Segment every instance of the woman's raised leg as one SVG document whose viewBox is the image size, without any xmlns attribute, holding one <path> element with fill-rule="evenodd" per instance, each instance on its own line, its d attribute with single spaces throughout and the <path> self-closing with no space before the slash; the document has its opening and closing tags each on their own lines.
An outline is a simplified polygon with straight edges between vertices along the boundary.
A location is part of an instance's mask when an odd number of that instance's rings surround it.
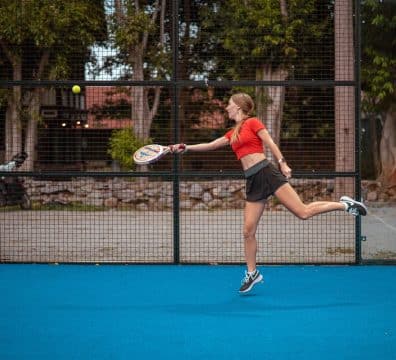
<svg viewBox="0 0 396 360">
<path fill-rule="evenodd" d="M 340 202 L 324 201 L 320 201 L 314 202 L 307 204 L 307 205 L 303 203 L 298 195 L 291 185 L 287 183 L 278 188 L 275 195 L 284 206 L 295 215 L 301 219 L 305 220 L 313 216 L 324 213 L 339 210 L 344 210 L 346 209 L 344 204 Z"/>
</svg>

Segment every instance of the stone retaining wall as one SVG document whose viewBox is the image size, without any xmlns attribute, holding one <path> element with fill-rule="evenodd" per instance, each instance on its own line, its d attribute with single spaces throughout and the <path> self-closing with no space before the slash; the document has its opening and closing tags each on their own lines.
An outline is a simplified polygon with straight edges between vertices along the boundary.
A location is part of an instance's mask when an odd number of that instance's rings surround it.
<svg viewBox="0 0 396 360">
<path fill-rule="evenodd" d="M 25 186 L 33 202 L 37 204 L 60 204 L 64 205 L 79 204 L 102 207 L 117 208 L 127 208 L 139 210 L 156 210 L 171 209 L 173 205 L 173 182 L 162 182 L 134 181 L 124 178 L 111 178 L 105 179 L 81 178 L 68 181 L 37 181 L 30 179 L 25 180 Z M 188 181 L 180 183 L 180 205 L 182 209 L 194 210 L 243 208 L 245 196 L 245 180 Z M 294 179 L 290 182 L 305 202 L 320 200 L 333 200 L 332 195 L 334 188 L 334 181 L 330 179 L 324 180 Z M 396 187 L 383 190 L 380 183 L 373 181 L 362 181 L 363 189 L 362 193 L 365 201 L 370 202 L 396 202 Z M 275 208 L 279 206 L 276 201 L 272 200 L 269 205 Z"/>
<path fill-rule="evenodd" d="M 65 205 L 78 204 L 93 206 L 115 208 L 128 208 L 140 210 L 152 210 L 171 209 L 173 205 L 173 182 L 151 182 L 118 178 L 99 179 L 89 178 L 81 178 L 69 181 L 51 181 L 45 180 L 41 181 L 26 179 L 25 186 L 33 202 L 37 204 L 61 204 Z M 245 191 L 245 180 L 188 181 L 180 183 L 180 205 L 182 209 L 194 210 L 217 209 L 235 209 L 244 207 Z M 293 185 L 305 201 L 312 201 L 316 199 L 330 200 L 333 189 L 333 180 L 320 181 L 306 180 L 293 180 Z M 277 207 L 276 201 L 272 201 L 270 206 Z"/>
</svg>

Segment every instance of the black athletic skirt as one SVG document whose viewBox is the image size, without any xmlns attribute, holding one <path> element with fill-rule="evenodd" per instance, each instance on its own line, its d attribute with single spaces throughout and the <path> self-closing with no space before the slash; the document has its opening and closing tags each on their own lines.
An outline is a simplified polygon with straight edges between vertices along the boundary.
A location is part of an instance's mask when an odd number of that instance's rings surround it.
<svg viewBox="0 0 396 360">
<path fill-rule="evenodd" d="M 262 161 L 250 168 L 245 171 L 246 183 L 246 200 L 250 202 L 254 202 L 264 200 L 275 193 L 275 192 L 279 187 L 288 182 L 285 176 L 270 162 L 267 159 Z"/>
</svg>

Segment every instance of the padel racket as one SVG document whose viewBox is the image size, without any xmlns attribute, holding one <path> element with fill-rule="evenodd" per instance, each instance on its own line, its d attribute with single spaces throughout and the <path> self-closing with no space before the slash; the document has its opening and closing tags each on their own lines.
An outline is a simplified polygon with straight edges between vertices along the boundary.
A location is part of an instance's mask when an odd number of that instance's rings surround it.
<svg viewBox="0 0 396 360">
<path fill-rule="evenodd" d="M 170 148 L 166 146 L 164 146 L 157 144 L 150 144 L 142 147 L 137 150 L 133 155 L 133 159 L 136 164 L 140 165 L 144 165 L 153 163 L 157 161 L 164 156 L 170 152 Z"/>
<path fill-rule="evenodd" d="M 170 146 L 164 146 L 157 144 L 150 144 L 142 147 L 137 150 L 133 155 L 133 159 L 136 164 L 141 165 L 145 165 L 153 163 L 157 161 L 172 150 Z M 185 144 L 179 144 L 177 148 L 185 153 L 186 146 Z"/>
<path fill-rule="evenodd" d="M 146 145 L 135 151 L 133 155 L 133 160 L 136 164 L 141 165 L 146 165 L 151 164 L 157 161 L 167 154 L 171 151 L 170 147 L 156 144 L 149 144 L 151 145 Z M 178 149 L 185 149 L 186 145 L 180 144 Z"/>
</svg>

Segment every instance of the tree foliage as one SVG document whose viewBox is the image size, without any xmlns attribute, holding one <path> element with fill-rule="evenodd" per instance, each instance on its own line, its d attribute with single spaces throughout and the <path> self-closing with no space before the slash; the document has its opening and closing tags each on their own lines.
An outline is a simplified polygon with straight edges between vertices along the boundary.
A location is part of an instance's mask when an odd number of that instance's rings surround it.
<svg viewBox="0 0 396 360">
<path fill-rule="evenodd" d="M 255 78 L 255 69 L 264 63 L 270 64 L 275 68 L 280 66 L 285 67 L 305 59 L 301 56 L 304 52 L 305 41 L 309 36 L 311 40 L 316 37 L 316 41 L 322 37 L 325 24 L 316 18 L 317 10 L 317 2 L 313 0 L 306 1 L 300 0 L 283 1 L 279 0 L 249 0 L 245 1 L 231 0 L 224 2 L 214 2 L 202 9 L 202 28 L 207 34 L 207 40 L 215 44 L 221 44 L 216 61 L 217 66 L 226 70 L 225 77 L 231 77 L 232 79 Z"/>
<path fill-rule="evenodd" d="M 396 40 L 395 36 L 396 28 L 396 3 L 391 1 L 365 0 L 362 4 L 362 86 L 363 93 L 362 107 L 368 122 L 368 134 L 370 147 L 369 154 L 373 159 L 373 164 L 365 164 L 365 169 L 372 167 L 374 171 L 374 175 L 388 185 L 396 185 L 396 104 Z"/>
<path fill-rule="evenodd" d="M 87 48 L 96 41 L 104 38 L 104 23 L 103 10 L 98 4 L 94 5 L 94 1 L 71 0 L 66 2 L 62 0 L 24 0 L 14 1 L 0 0 L 0 43 L 9 60 L 18 58 L 23 59 L 30 57 L 38 65 L 42 55 L 47 51 L 50 55 L 49 64 L 40 75 L 37 67 L 32 69 L 29 78 L 34 78 L 39 75 L 54 79 L 65 78 L 71 75 L 70 70 L 71 66 L 70 57 L 76 58 L 76 53 L 87 53 Z"/>
<path fill-rule="evenodd" d="M 386 110 L 395 102 L 396 88 L 396 83 L 395 79 L 396 71 L 396 39 L 395 35 L 396 31 L 396 3 L 391 1 L 366 0 L 362 2 L 362 88 L 364 92 L 363 103 L 363 110 L 369 113 L 379 113 Z"/>
<path fill-rule="evenodd" d="M 122 64 L 130 67 L 125 68 L 125 73 L 120 75 L 126 79 L 131 78 L 136 80 L 136 74 L 143 70 L 144 74 L 140 75 L 145 79 L 160 79 L 169 76 L 170 68 L 169 43 L 169 36 L 165 36 L 165 20 L 164 16 L 166 8 L 166 1 L 141 0 L 137 1 L 127 0 L 119 0 L 115 2 L 115 8 L 111 10 L 108 17 L 108 21 L 111 41 L 108 45 L 116 50 L 115 55 L 109 55 L 104 68 L 110 71 L 114 65 Z M 140 68 L 144 63 L 144 69 Z"/>
<path fill-rule="evenodd" d="M 58 0 L 20 0 L 14 1 L 0 0 L 0 42 L 1 50 L 7 60 L 6 66 L 12 70 L 6 74 L 11 75 L 11 80 L 33 79 L 37 80 L 52 79 L 64 79 L 72 77 L 73 67 L 70 57 L 81 66 L 86 58 L 88 47 L 104 36 L 103 9 L 97 1 L 91 0 L 72 0 L 68 1 Z M 6 136 L 6 156 L 8 157 L 25 147 L 25 151 L 30 155 L 28 161 L 23 164 L 31 170 L 33 166 L 37 127 L 40 106 L 39 99 L 42 88 L 28 89 L 15 86 L 8 92 L 5 130 Z M 27 107 L 28 120 L 26 125 L 21 120 L 23 107 Z M 24 131 L 26 135 L 24 142 L 21 135 Z"/>
</svg>

